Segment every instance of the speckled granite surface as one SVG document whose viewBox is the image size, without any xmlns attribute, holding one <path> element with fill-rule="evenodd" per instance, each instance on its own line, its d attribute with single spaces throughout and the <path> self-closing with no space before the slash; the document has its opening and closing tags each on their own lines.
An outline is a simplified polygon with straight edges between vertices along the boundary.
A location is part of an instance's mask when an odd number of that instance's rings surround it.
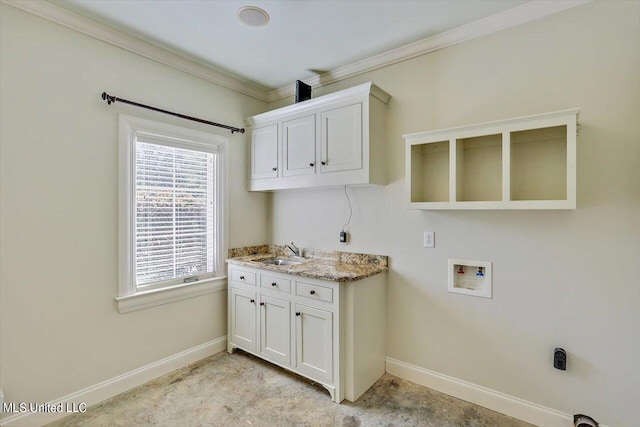
<svg viewBox="0 0 640 427">
<path fill-rule="evenodd" d="M 388 271 L 388 256 L 333 251 L 302 250 L 304 259 L 290 256 L 290 252 L 285 246 L 268 245 L 229 249 L 228 263 L 232 264 L 264 269 L 294 275 L 337 282 L 351 282 L 363 279 L 370 276 Z M 303 262 L 296 265 L 281 266 L 264 264 L 259 261 L 275 257 Z"/>
<path fill-rule="evenodd" d="M 244 257 L 244 256 L 269 253 L 269 245 L 261 245 L 259 246 L 251 246 L 238 248 L 228 249 L 228 258 Z"/>
</svg>

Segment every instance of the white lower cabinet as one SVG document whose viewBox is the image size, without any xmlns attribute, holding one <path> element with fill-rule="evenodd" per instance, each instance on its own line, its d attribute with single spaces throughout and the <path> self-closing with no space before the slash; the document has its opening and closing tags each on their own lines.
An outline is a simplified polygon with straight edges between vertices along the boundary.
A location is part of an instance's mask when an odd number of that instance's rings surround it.
<svg viewBox="0 0 640 427">
<path fill-rule="evenodd" d="M 329 391 L 332 400 L 339 403 L 344 399 L 355 401 L 385 373 L 386 342 L 385 331 L 386 313 L 386 274 L 380 274 L 355 282 L 340 283 L 302 277 L 242 266 L 230 265 L 229 280 L 228 339 L 228 352 L 238 348 L 320 383 Z M 245 280 L 254 276 L 257 280 Z"/>
<path fill-rule="evenodd" d="M 296 320 L 295 326 L 296 348 L 296 363 L 295 367 L 297 371 L 319 381 L 331 382 L 333 378 L 333 322 L 332 313 L 328 311 L 316 309 L 299 304 L 296 304 L 295 310 Z"/>
<path fill-rule="evenodd" d="M 288 366 L 291 362 L 290 330 L 291 326 L 291 317 L 290 302 L 275 298 L 265 295 L 261 295 L 260 300 L 260 351 L 261 355 L 272 359 Z"/>
<path fill-rule="evenodd" d="M 256 292 L 247 290 L 240 288 L 230 288 L 230 311 L 232 328 L 230 332 L 231 340 L 236 346 L 251 352 L 255 352 L 257 348 L 257 321 Z"/>
</svg>

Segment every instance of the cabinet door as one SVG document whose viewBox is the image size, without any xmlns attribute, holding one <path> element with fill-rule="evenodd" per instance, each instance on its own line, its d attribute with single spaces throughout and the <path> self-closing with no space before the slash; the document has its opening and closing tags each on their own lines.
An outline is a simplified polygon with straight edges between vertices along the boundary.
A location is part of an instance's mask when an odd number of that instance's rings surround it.
<svg viewBox="0 0 640 427">
<path fill-rule="evenodd" d="M 283 176 L 314 175 L 316 163 L 315 156 L 316 138 L 315 115 L 312 115 L 289 121 L 283 122 L 282 126 L 283 144 Z"/>
<path fill-rule="evenodd" d="M 291 321 L 290 302 L 267 296 L 261 294 L 260 310 L 261 328 L 260 353 L 264 356 L 286 365 L 290 367 L 291 359 L 290 355 L 291 351 L 290 341 L 291 331 L 290 327 Z"/>
<path fill-rule="evenodd" d="M 362 104 L 358 103 L 321 113 L 321 173 L 361 169 L 363 164 L 362 153 Z"/>
<path fill-rule="evenodd" d="M 257 312 L 256 293 L 249 291 L 232 287 L 230 291 L 231 293 L 231 343 L 250 352 L 257 352 Z"/>
<path fill-rule="evenodd" d="M 296 312 L 295 324 L 296 334 L 296 369 L 302 373 L 320 381 L 329 382 L 333 382 L 333 313 L 297 304 L 295 307 Z"/>
<path fill-rule="evenodd" d="M 278 124 L 252 130 L 251 143 L 251 179 L 274 178 L 278 176 Z"/>
</svg>

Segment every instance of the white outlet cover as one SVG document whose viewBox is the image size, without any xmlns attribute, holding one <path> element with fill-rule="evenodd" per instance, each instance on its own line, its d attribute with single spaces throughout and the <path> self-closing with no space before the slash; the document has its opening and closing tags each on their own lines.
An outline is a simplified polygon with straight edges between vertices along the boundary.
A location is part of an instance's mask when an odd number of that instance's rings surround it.
<svg viewBox="0 0 640 427">
<path fill-rule="evenodd" d="M 435 232 L 431 231 L 425 231 L 424 234 L 423 239 L 423 243 L 424 247 L 430 248 L 434 248 L 435 246 Z"/>
</svg>

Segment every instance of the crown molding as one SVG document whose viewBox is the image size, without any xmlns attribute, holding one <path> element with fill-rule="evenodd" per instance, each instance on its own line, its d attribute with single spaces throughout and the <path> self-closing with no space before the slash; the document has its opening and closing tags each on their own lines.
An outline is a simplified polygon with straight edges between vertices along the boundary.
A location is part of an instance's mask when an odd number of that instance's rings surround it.
<svg viewBox="0 0 640 427">
<path fill-rule="evenodd" d="M 203 79 L 262 101 L 267 101 L 268 88 L 239 78 L 212 65 L 163 46 L 142 39 L 91 19 L 57 6 L 47 1 L 23 0 L 0 0 L 3 3 L 59 24 L 120 48 Z"/>
<path fill-rule="evenodd" d="M 327 106 L 333 105 L 334 109 L 336 104 L 346 101 L 354 102 L 354 99 L 366 99 L 370 95 L 387 104 L 391 96 L 386 92 L 371 82 L 368 82 L 305 101 L 289 105 L 273 110 L 268 111 L 245 119 L 245 125 L 251 127 L 262 126 L 278 119 L 282 119 L 293 115 L 298 116 L 306 112 L 314 112 Z"/>
<path fill-rule="evenodd" d="M 52 4 L 48 1 L 28 0 L 0 0 L 0 2 L 49 20 L 110 44 L 147 58 L 265 102 L 272 102 L 295 95 L 295 85 L 288 85 L 272 90 L 264 86 L 242 79 L 231 73 L 178 51 L 140 38 Z M 327 85 L 460 43 L 523 24 L 588 3 L 594 0 L 534 0 L 495 15 L 489 16 L 465 25 L 373 56 L 305 80 L 315 89 Z"/>
<path fill-rule="evenodd" d="M 563 1 L 543 0 L 534 0 L 515 7 L 494 15 L 489 16 L 462 26 L 373 56 L 305 80 L 305 83 L 309 84 L 314 88 L 325 86 L 342 80 L 426 54 L 460 43 L 543 18 L 592 1 L 593 0 L 567 0 Z M 295 85 L 287 85 L 268 92 L 267 97 L 267 102 L 272 102 L 295 95 Z"/>
</svg>

